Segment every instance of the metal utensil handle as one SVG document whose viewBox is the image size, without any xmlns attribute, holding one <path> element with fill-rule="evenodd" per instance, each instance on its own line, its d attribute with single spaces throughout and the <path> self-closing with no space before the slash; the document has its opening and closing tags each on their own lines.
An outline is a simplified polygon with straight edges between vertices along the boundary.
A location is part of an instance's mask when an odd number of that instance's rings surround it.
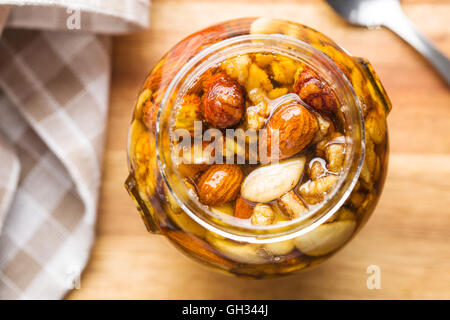
<svg viewBox="0 0 450 320">
<path fill-rule="evenodd" d="M 450 85 L 450 60 L 435 47 L 414 25 L 403 12 L 400 6 L 398 6 L 398 11 L 395 15 L 395 19 L 389 19 L 385 21 L 384 26 L 390 29 L 397 34 L 413 47 L 425 57 L 441 75 L 449 87 Z"/>
</svg>

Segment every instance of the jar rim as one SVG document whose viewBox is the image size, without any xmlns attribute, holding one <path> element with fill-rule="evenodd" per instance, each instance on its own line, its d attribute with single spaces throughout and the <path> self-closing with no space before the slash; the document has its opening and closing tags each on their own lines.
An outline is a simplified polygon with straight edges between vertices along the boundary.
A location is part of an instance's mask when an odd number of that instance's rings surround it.
<svg viewBox="0 0 450 320">
<path fill-rule="evenodd" d="M 210 231 L 233 240 L 254 243 L 267 243 L 288 240 L 308 232 L 325 222 L 341 208 L 353 190 L 358 180 L 364 160 L 365 152 L 365 133 L 364 118 L 360 102 L 350 82 L 339 67 L 324 53 L 305 42 L 291 37 L 279 34 L 255 34 L 253 35 L 242 35 L 229 38 L 213 44 L 202 50 L 190 59 L 176 74 L 168 86 L 161 101 L 156 118 L 155 145 L 158 170 L 168 190 L 182 210 L 191 218 L 203 227 Z M 237 224 L 233 224 L 220 218 L 213 216 L 211 211 L 202 209 L 207 213 L 202 216 L 193 211 L 178 195 L 173 188 L 169 180 L 169 175 L 160 151 L 163 131 L 162 126 L 163 119 L 162 114 L 170 101 L 174 90 L 193 68 L 198 68 L 198 64 L 204 59 L 227 48 L 232 48 L 246 42 L 257 43 L 263 41 L 271 41 L 279 44 L 284 43 L 294 47 L 293 51 L 298 52 L 299 48 L 321 60 L 327 65 L 327 70 L 336 74 L 342 86 L 347 92 L 347 96 L 351 96 L 351 102 L 357 114 L 353 114 L 356 120 L 355 126 L 359 129 L 360 143 L 357 155 L 353 144 L 351 156 L 353 160 L 348 163 L 355 167 L 350 173 L 350 168 L 346 168 L 345 173 L 341 174 L 336 186 L 318 208 L 311 209 L 306 218 L 316 218 L 307 225 L 304 224 L 305 218 L 294 219 L 285 223 L 266 226 L 244 226 Z M 341 190 L 345 184 L 345 190 Z M 341 195 L 337 197 L 340 190 Z"/>
</svg>

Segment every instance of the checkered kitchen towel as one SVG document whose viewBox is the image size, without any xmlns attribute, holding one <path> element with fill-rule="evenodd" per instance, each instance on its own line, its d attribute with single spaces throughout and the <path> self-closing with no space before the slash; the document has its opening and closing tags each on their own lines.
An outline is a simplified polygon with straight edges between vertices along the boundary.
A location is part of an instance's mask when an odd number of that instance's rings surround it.
<svg viewBox="0 0 450 320">
<path fill-rule="evenodd" d="M 60 0 L 0 1 L 0 33 L 3 23 L 7 23 L 0 40 L 0 299 L 61 299 L 69 289 L 77 286 L 80 271 L 85 267 L 93 241 L 109 91 L 110 69 L 110 40 L 108 36 L 94 34 L 100 32 L 124 32 L 148 26 L 149 2 L 142 0 Z"/>
</svg>

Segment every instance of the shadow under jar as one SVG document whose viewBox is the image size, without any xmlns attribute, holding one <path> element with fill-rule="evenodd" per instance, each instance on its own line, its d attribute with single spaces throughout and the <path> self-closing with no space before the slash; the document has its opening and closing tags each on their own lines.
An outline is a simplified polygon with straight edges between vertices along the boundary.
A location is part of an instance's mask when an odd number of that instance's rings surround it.
<svg viewBox="0 0 450 320">
<path fill-rule="evenodd" d="M 150 232 L 164 235 L 184 253 L 210 267 L 243 277 L 268 278 L 308 269 L 324 261 L 349 242 L 373 212 L 383 187 L 388 161 L 388 142 L 386 120 L 391 104 L 375 72 L 366 60 L 353 57 L 321 33 L 302 25 L 282 20 L 261 18 L 247 18 L 222 23 L 193 34 L 176 45 L 158 63 L 146 80 L 136 105 L 129 133 L 128 152 L 130 173 L 126 186 Z M 183 129 L 192 141 L 204 138 L 207 128 L 223 134 L 228 129 L 253 130 L 257 133 L 268 128 L 278 128 L 278 147 L 272 150 L 267 144 L 256 152 L 256 163 L 249 163 L 251 138 L 246 138 L 242 155 L 243 163 L 235 164 L 239 154 L 236 140 L 218 136 L 193 147 L 181 146 L 175 130 Z M 222 153 L 212 152 L 207 146 L 221 139 Z M 218 164 L 213 161 L 219 159 L 234 160 L 234 164 Z M 261 150 L 266 150 L 269 157 L 262 158 Z M 261 145 L 261 136 L 256 136 L 256 145 Z M 195 124 L 200 123 L 203 127 L 196 132 Z"/>
</svg>

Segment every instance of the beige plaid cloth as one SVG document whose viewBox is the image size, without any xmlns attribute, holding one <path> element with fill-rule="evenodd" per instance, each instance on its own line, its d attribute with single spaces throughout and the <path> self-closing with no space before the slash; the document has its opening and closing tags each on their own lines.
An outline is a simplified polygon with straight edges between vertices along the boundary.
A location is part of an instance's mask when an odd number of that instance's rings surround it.
<svg viewBox="0 0 450 320">
<path fill-rule="evenodd" d="M 79 287 L 79 274 L 86 265 L 93 242 L 109 92 L 110 68 L 110 40 L 108 36 L 94 34 L 98 32 L 124 32 L 148 26 L 149 1 L 136 0 L 0 1 L 0 30 L 6 24 L 0 39 L 0 299 L 55 299 L 64 297 L 68 290 Z M 79 13 L 81 31 L 67 29 L 67 19 L 77 14 L 77 8 L 81 8 Z"/>
</svg>

